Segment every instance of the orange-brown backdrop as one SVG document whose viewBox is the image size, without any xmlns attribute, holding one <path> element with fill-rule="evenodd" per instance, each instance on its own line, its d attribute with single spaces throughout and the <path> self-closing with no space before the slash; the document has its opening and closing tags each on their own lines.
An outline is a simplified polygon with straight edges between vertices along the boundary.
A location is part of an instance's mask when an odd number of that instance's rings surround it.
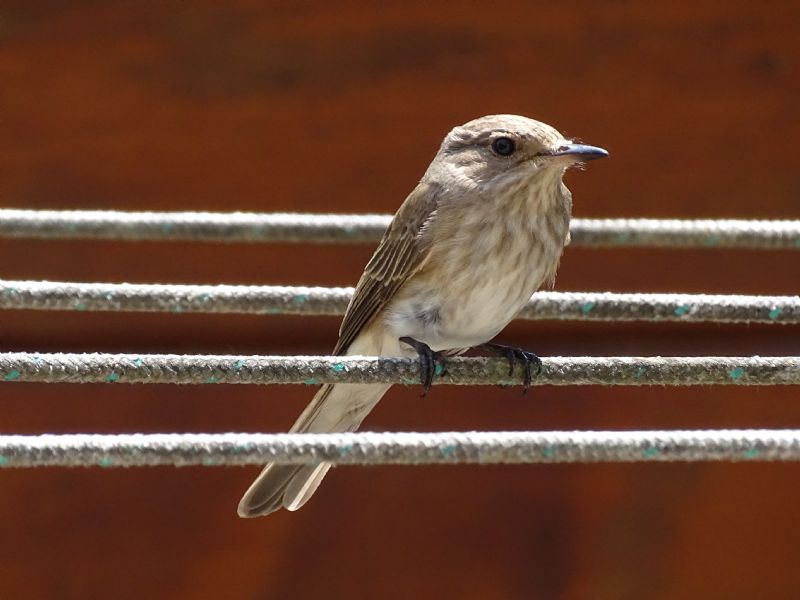
<svg viewBox="0 0 800 600">
<path fill-rule="evenodd" d="M 567 134 L 610 149 L 612 158 L 569 175 L 577 216 L 799 218 L 800 6 L 797 2 L 538 2 L 468 3 L 188 2 L 6 2 L 0 4 L 0 206 L 35 208 L 392 212 L 412 188 L 449 127 L 485 113 L 517 112 L 548 121 Z M 336 471 L 304 510 L 252 521 L 238 520 L 234 506 L 256 469 L 31 470 L 0 473 L 0 595 L 5 598 L 434 598 L 794 598 L 798 592 L 800 467 L 792 464 L 342 468 Z M 415 389 L 394 389 L 368 420 L 368 428 L 392 430 L 791 427 L 800 425 L 796 388 L 538 388 L 522 399 L 518 390 L 437 388 L 423 400 Z M 0 278 L 88 281 L 352 285 L 373 249 L 367 246 L 223 245 L 2 240 Z M 65 385 L 1 385 L 2 432 L 285 431 L 312 392 L 304 387 Z M 198 353 L 325 353 L 334 343 L 338 319 L 7 312 L 0 315 L 0 351 L 160 351 Z M 796 252 L 588 250 L 570 248 L 556 289 L 797 294 L 800 271 Z M 516 323 L 500 337 L 546 355 L 797 354 L 797 330 L 792 327 L 538 323 Z"/>
</svg>

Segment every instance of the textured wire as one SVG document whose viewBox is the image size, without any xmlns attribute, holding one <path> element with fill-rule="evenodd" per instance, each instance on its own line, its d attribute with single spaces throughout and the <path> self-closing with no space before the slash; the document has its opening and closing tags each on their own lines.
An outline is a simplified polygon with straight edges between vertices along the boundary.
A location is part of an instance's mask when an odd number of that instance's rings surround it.
<svg viewBox="0 0 800 600">
<path fill-rule="evenodd" d="M 352 288 L 263 286 L 119 284 L 77 283 L 34 281 L 0 281 L 0 309 L 166 312 L 327 315 L 339 315 L 343 313 L 352 294 Z M 800 323 L 800 296 L 757 296 L 666 294 L 622 294 L 591 292 L 538 292 L 518 316 L 525 319 L 628 321 L 744 322 L 751 323 Z"/>
<path fill-rule="evenodd" d="M 415 385 L 419 383 L 419 362 L 415 359 L 360 357 L 302 356 L 246 356 L 131 354 L 56 354 L 2 353 L 0 357 L 0 380 L 8 382 L 73 383 L 270 384 L 383 383 Z M 800 357 L 549 357 L 543 359 L 543 370 L 533 383 L 555 385 L 785 385 L 800 384 Z M 500 358 L 449 358 L 445 373 L 437 372 L 434 383 L 466 385 L 511 385 L 521 383 L 521 368 L 510 375 L 508 361 Z"/>
<path fill-rule="evenodd" d="M 401 433 L 287 434 L 184 434 L 70 435 L 0 436 L 0 467 L 66 467 L 87 466 L 120 467 L 170 465 L 179 466 L 200 465 L 209 466 L 262 464 L 268 462 L 291 464 L 317 464 L 321 462 L 374 465 L 399 464 L 450 464 L 473 463 L 484 464 L 708 461 L 800 461 L 800 430 L 698 430 L 694 431 L 600 431 Z"/>
<path fill-rule="evenodd" d="M 0 236 L 14 237 L 114 239 L 135 240 L 182 240 L 236 242 L 271 242 L 361 243 L 378 241 L 392 217 L 388 215 L 350 215 L 291 213 L 261 213 L 62 211 L 0 209 Z M 597 247 L 614 247 L 623 246 L 800 249 L 800 220 L 701 220 L 617 219 L 573 219 L 571 227 L 573 245 Z"/>
</svg>

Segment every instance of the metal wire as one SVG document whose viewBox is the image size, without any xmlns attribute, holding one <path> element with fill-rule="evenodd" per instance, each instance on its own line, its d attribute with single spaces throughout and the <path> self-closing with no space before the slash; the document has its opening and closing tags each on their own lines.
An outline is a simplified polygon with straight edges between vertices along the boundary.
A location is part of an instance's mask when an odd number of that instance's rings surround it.
<svg viewBox="0 0 800 600">
<path fill-rule="evenodd" d="M 62 211 L 0 209 L 0 237 L 69 238 L 131 240 L 186 240 L 210 242 L 272 242 L 357 243 L 374 242 L 381 237 L 391 219 L 390 215 L 351 215 L 288 213 L 261 213 Z M 748 248 L 800 250 L 800 220 L 718 220 L 634 219 L 573 219 L 571 225 L 573 245 L 596 247 L 620 247 L 624 246 Z"/>
<path fill-rule="evenodd" d="M 0 281 L 0 309 L 68 310 L 85 311 L 132 311 L 141 312 L 342 315 L 352 295 L 353 288 L 266 286 L 119 284 L 81 283 L 35 281 Z M 757 296 L 682 294 L 622 294 L 591 292 L 538 292 L 518 316 L 524 319 L 536 319 L 620 321 L 658 321 L 772 323 L 800 323 L 800 296 Z"/>
<path fill-rule="evenodd" d="M 417 359 L 361 357 L 304 356 L 222 356 L 142 354 L 62 354 L 2 353 L 0 357 L 0 380 L 8 382 L 71 383 L 272 384 L 383 383 L 414 385 L 419 384 L 419 363 Z M 533 383 L 553 385 L 791 385 L 800 384 L 800 357 L 555 357 L 543 358 L 543 370 Z M 446 364 L 446 372 L 437 372 L 434 383 L 465 385 L 515 385 L 521 383 L 521 369 L 517 368 L 510 376 L 508 361 L 498 358 L 449 358 Z"/>
<path fill-rule="evenodd" d="M 0 467 L 67 467 L 86 466 L 121 467 L 171 465 L 176 466 L 200 465 L 204 466 L 249 465 L 273 462 L 288 464 L 315 464 L 326 462 L 345 465 L 436 464 L 563 463 L 705 461 L 800 461 L 800 430 L 696 430 L 692 431 L 600 431 L 399 433 L 293 434 L 169 434 L 0 436 Z"/>
<path fill-rule="evenodd" d="M 544 463 L 671 461 L 800 461 L 800 430 L 722 430 L 716 431 L 369 433 L 321 434 L 173 434 L 0 436 L 0 467 L 83 466 L 120 467 L 166 465 L 241 465 L 274 462 L 289 464 L 369 464 Z M 249 383 L 256 384 L 386 383 L 419 384 L 417 359 L 353 357 L 290 357 L 0 353 L 0 381 L 11 382 L 83 383 Z M 217 213 L 129 213 L 106 211 L 48 211 L 0 210 L 0 237 L 267 242 L 365 243 L 379 239 L 392 217 L 385 215 L 340 215 Z M 342 314 L 353 288 L 96 284 L 0 281 L 0 309 L 202 312 L 265 314 Z M 545 359 L 536 384 L 567 385 L 800 385 L 800 357 L 554 357 Z M 555 293 L 536 293 L 519 317 L 531 319 L 559 319 L 800 323 L 800 297 L 661 294 Z M 572 220 L 572 244 L 593 247 L 635 246 L 800 249 L 800 221 L 691 221 L 632 219 Z M 512 375 L 505 359 L 450 358 L 444 373 L 437 373 L 437 384 L 520 384 L 521 368 Z"/>
</svg>

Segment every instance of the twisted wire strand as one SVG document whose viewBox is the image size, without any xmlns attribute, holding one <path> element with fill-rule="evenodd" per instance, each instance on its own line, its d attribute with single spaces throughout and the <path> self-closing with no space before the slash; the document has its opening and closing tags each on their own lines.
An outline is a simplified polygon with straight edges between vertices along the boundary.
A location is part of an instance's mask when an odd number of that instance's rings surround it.
<svg viewBox="0 0 800 600">
<path fill-rule="evenodd" d="M 0 237 L 67 238 L 133 240 L 185 240 L 211 242 L 275 242 L 364 243 L 379 240 L 391 219 L 390 215 L 360 214 L 260 213 L 75 211 L 0 209 Z M 593 247 L 621 247 L 625 246 L 748 248 L 800 250 L 800 220 L 726 220 L 628 219 L 573 219 L 570 227 L 573 245 Z"/>
<path fill-rule="evenodd" d="M 379 357 L 174 355 L 164 354 L 60 354 L 4 353 L 0 355 L 0 380 L 7 382 L 76 383 L 265 384 L 380 383 L 419 385 L 419 363 L 417 359 Z M 755 357 L 544 357 L 542 371 L 534 380 L 534 384 L 561 385 L 663 385 L 677 386 L 700 385 L 800 385 L 800 357 Z M 445 372 L 438 371 L 433 383 L 464 385 L 518 385 L 522 380 L 520 367 L 509 375 L 509 362 L 500 358 L 449 358 Z"/>
<path fill-rule="evenodd" d="M 267 286 L 124 284 L 29 281 L 0 281 L 0 309 L 206 313 L 327 315 L 343 315 L 354 288 Z M 520 314 L 519 318 L 541 320 L 658 321 L 769 323 L 800 323 L 800 296 L 761 296 L 682 294 L 622 294 L 595 292 L 537 292 Z"/>
<path fill-rule="evenodd" d="M 401 433 L 285 434 L 182 434 L 68 435 L 0 436 L 0 467 L 71 467 L 84 466 L 123 467 L 168 465 L 177 466 L 201 465 L 206 466 L 250 465 L 274 462 L 285 464 L 315 464 L 327 462 L 343 465 L 489 464 L 708 461 L 800 461 L 800 430 L 677 430 L 673 431 L 589 431 Z"/>
</svg>

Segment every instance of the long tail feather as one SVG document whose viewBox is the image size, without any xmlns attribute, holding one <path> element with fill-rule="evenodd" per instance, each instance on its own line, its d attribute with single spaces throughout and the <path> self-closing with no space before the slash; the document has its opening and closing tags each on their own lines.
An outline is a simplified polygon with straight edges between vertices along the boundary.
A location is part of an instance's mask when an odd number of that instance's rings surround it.
<svg viewBox="0 0 800 600">
<path fill-rule="evenodd" d="M 245 493 L 238 506 L 238 515 L 247 518 L 267 515 L 283 507 L 289 510 L 297 510 L 311 497 L 332 465 L 327 462 L 317 465 L 267 465 Z M 341 432 L 354 431 L 391 386 L 378 384 L 340 384 L 323 386 L 308 405 L 292 428 L 291 432 Z"/>
</svg>

